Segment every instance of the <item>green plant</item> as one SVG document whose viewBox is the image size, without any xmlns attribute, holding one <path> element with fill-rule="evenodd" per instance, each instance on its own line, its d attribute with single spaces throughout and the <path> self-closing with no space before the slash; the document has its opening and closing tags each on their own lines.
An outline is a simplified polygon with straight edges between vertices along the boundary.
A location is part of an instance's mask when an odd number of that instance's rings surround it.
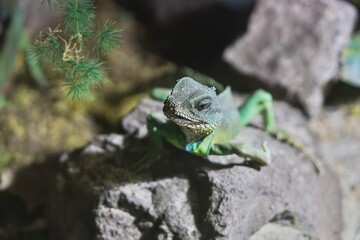
<svg viewBox="0 0 360 240">
<path fill-rule="evenodd" d="M 101 26 L 96 26 L 94 21 L 95 15 L 95 6 L 93 0 L 42 0 L 41 4 L 59 9 L 62 13 L 61 23 L 55 29 L 49 28 L 45 32 L 40 32 L 38 37 L 28 52 L 27 56 L 33 63 L 48 67 L 55 73 L 57 73 L 63 78 L 66 95 L 74 99 L 79 99 L 92 98 L 94 89 L 101 84 L 108 80 L 103 72 L 104 68 L 104 62 L 100 58 L 111 53 L 119 47 L 121 43 L 121 30 L 115 28 L 115 22 L 108 20 Z"/>
<path fill-rule="evenodd" d="M 360 32 L 356 32 L 351 38 L 349 42 L 346 47 L 342 50 L 341 59 L 341 63 L 342 65 L 340 73 L 340 78 L 345 82 L 353 86 L 360 87 Z"/>
<path fill-rule="evenodd" d="M 1 170 L 7 166 L 11 161 L 13 157 L 11 153 L 7 151 L 3 152 L 0 152 L 0 173 L 1 171 Z"/>
</svg>

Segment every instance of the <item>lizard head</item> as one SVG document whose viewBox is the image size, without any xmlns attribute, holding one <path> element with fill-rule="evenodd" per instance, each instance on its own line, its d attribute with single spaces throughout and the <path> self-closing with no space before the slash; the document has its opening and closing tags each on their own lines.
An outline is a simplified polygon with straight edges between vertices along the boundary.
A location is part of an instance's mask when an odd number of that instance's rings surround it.
<svg viewBox="0 0 360 240">
<path fill-rule="evenodd" d="M 190 135 L 200 138 L 209 134 L 214 130 L 221 121 L 223 116 L 222 115 L 221 106 L 215 91 L 215 88 L 208 87 L 201 84 L 188 77 L 184 77 L 178 81 L 167 98 L 164 103 L 163 111 L 166 117 L 181 127 L 186 136 Z"/>
</svg>

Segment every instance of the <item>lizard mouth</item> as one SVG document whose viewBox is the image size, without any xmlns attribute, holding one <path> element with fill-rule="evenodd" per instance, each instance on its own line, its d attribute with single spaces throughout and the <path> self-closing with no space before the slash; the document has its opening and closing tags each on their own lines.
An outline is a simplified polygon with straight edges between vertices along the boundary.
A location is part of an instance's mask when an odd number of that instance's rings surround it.
<svg viewBox="0 0 360 240">
<path fill-rule="evenodd" d="M 199 121 L 184 114 L 183 114 L 175 109 L 175 107 L 164 105 L 163 110 L 164 115 L 168 118 L 173 121 L 177 124 L 181 126 L 186 126 L 190 124 L 199 124 L 203 123 Z"/>
<path fill-rule="evenodd" d="M 164 105 L 163 110 L 164 115 L 176 124 L 181 127 L 184 127 L 197 134 L 208 134 L 212 132 L 216 127 L 215 123 L 213 124 L 201 121 L 184 114 L 179 111 L 177 111 L 175 107 L 166 105 Z"/>
</svg>

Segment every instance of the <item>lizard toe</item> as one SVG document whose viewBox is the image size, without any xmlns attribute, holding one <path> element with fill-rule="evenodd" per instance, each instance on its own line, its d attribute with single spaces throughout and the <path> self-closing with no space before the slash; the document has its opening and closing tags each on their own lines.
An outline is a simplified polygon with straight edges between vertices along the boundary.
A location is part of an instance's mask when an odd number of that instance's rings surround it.
<svg viewBox="0 0 360 240">
<path fill-rule="evenodd" d="M 267 165 L 271 163 L 272 161 L 271 153 L 267 145 L 267 144 L 266 140 L 264 143 L 263 141 L 262 148 L 265 154 L 265 156 L 264 160 Z"/>
</svg>

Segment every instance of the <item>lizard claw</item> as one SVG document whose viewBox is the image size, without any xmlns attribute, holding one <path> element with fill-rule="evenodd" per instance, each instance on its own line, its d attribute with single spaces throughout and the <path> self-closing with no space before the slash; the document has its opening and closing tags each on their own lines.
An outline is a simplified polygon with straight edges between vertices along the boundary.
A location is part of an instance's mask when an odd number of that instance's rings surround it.
<svg viewBox="0 0 360 240">
<path fill-rule="evenodd" d="M 267 145 L 267 143 L 265 140 L 262 145 L 262 148 L 265 154 L 265 159 L 263 159 L 266 165 L 270 164 L 272 162 L 271 153 Z"/>
</svg>

